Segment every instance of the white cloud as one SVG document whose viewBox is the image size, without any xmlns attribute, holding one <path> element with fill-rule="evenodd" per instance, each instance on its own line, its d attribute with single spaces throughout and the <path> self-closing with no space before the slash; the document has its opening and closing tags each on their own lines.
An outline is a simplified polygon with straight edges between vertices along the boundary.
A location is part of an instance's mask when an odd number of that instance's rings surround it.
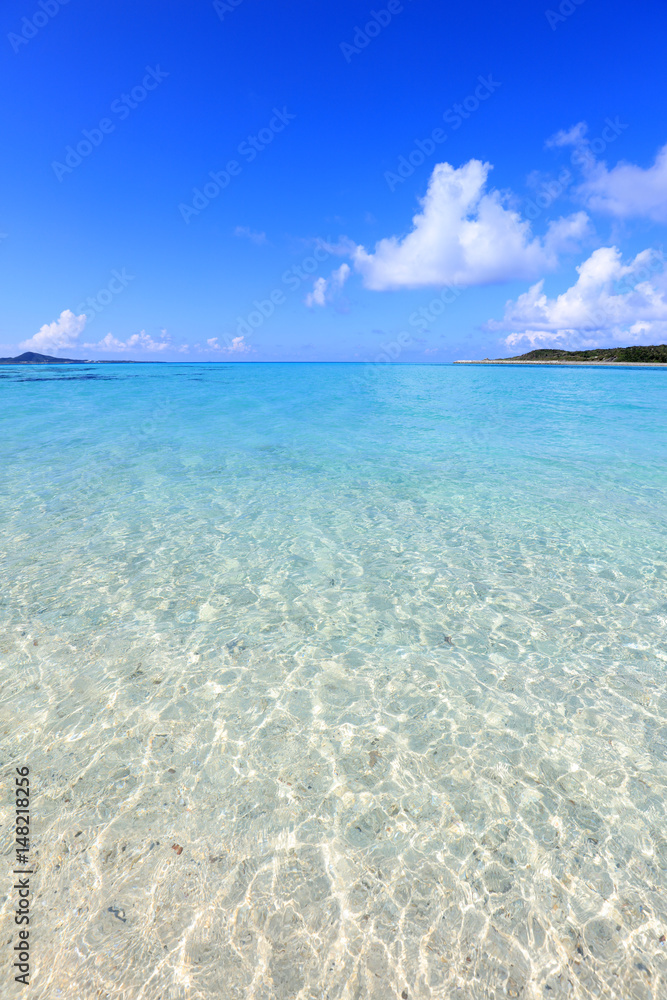
<svg viewBox="0 0 667 1000">
<path fill-rule="evenodd" d="M 532 235 L 530 223 L 504 204 L 504 199 L 497 190 L 485 190 L 491 164 L 472 159 L 458 169 L 444 162 L 435 166 L 420 211 L 414 216 L 412 230 L 402 238 L 394 236 L 381 240 L 371 254 L 359 245 L 353 252 L 354 266 L 363 276 L 366 287 L 379 290 L 453 284 L 468 286 L 530 278 L 556 265 L 563 231 L 568 230 L 570 243 L 575 232 L 583 233 L 588 221 L 584 213 L 551 224 L 544 239 Z"/>
<path fill-rule="evenodd" d="M 138 351 L 159 352 L 170 349 L 176 349 L 171 342 L 166 330 L 161 330 L 161 340 L 156 340 L 143 330 L 139 333 L 131 335 L 125 342 L 116 338 L 109 332 L 106 336 L 96 343 L 89 343 L 82 345 L 90 349 L 113 352 L 126 351 L 134 352 Z"/>
<path fill-rule="evenodd" d="M 565 130 L 560 130 L 548 139 L 545 144 L 547 148 L 562 147 L 571 145 L 577 147 L 583 145 L 586 141 L 585 137 L 588 131 L 588 127 L 585 122 L 580 121 L 569 129 Z"/>
<path fill-rule="evenodd" d="M 173 345 L 167 331 L 162 328 L 160 339 L 155 339 L 143 330 L 139 333 L 131 335 L 125 342 L 109 333 L 98 342 L 77 344 L 86 322 L 85 314 L 77 316 L 69 310 L 64 310 L 57 321 L 42 326 L 36 335 L 20 344 L 22 349 L 44 352 L 62 349 L 70 349 L 76 346 L 102 352 L 134 352 L 138 351 L 159 352 L 170 349 L 185 353 L 190 349 L 186 344 L 177 347 Z"/>
<path fill-rule="evenodd" d="M 667 144 L 658 151 L 653 165 L 645 169 L 631 163 L 621 162 L 610 170 L 605 163 L 596 163 L 590 166 L 586 180 L 578 187 L 577 192 L 591 210 L 622 218 L 646 218 L 659 223 L 667 222 Z"/>
<path fill-rule="evenodd" d="M 544 238 L 544 247 L 548 258 L 555 260 L 559 254 L 569 254 L 576 253 L 585 239 L 592 235 L 592 229 L 591 222 L 586 212 L 580 211 L 571 215 L 554 220 L 550 224 Z"/>
<path fill-rule="evenodd" d="M 315 305 L 324 306 L 326 303 L 327 280 L 323 277 L 318 277 L 314 283 L 313 291 L 306 295 L 305 302 L 310 308 Z"/>
<path fill-rule="evenodd" d="M 50 324 L 44 324 L 33 337 L 21 343 L 20 347 L 26 350 L 41 353 L 75 346 L 86 322 L 85 314 L 76 316 L 71 310 L 67 309 L 62 311 L 59 318 Z"/>
<path fill-rule="evenodd" d="M 237 353 L 249 353 L 255 351 L 250 345 L 246 344 L 243 336 L 237 336 L 228 341 L 226 345 L 220 345 L 217 337 L 209 338 L 206 342 L 210 351 L 217 351 L 229 354 Z"/>
<path fill-rule="evenodd" d="M 305 300 L 306 305 L 310 307 L 317 306 L 325 306 L 327 302 L 331 302 L 342 288 L 350 274 L 351 270 L 347 263 L 343 263 L 340 267 L 333 271 L 329 279 L 318 277 L 314 283 L 313 291 L 307 294 Z"/>
<path fill-rule="evenodd" d="M 561 346 L 583 346 L 590 343 L 599 344 L 601 338 L 634 342 L 639 339 L 662 338 L 667 332 L 667 271 L 662 256 L 651 250 L 642 251 L 628 264 L 623 264 L 620 252 L 615 246 L 596 249 L 587 260 L 577 267 L 578 277 L 574 285 L 555 298 L 549 299 L 543 290 L 543 281 L 538 282 L 516 300 L 507 302 L 503 319 L 486 323 L 486 329 L 512 331 L 505 341 L 510 348 L 524 341 L 532 345 L 557 344 Z"/>
<path fill-rule="evenodd" d="M 243 237 L 248 239 L 258 245 L 266 244 L 267 241 L 266 232 L 255 232 L 246 226 L 237 226 L 234 231 L 234 235 L 238 237 Z"/>
</svg>

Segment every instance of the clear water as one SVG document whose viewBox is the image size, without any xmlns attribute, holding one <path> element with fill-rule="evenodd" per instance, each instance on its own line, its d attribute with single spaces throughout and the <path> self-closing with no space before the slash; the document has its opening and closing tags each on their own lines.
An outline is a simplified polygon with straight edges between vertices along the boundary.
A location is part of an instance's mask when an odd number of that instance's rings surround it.
<svg viewBox="0 0 667 1000">
<path fill-rule="evenodd" d="M 120 366 L 0 368 L 2 476 L 1 739 L 4 856 L 12 861 L 11 772 L 18 763 L 31 766 L 35 787 L 33 1000 L 113 998 L 156 1000 L 327 998 L 602 998 L 652 1000 L 667 997 L 667 640 L 667 370 L 312 365 Z M 2 902 L 2 982 L 10 982 L 13 894 Z"/>
</svg>

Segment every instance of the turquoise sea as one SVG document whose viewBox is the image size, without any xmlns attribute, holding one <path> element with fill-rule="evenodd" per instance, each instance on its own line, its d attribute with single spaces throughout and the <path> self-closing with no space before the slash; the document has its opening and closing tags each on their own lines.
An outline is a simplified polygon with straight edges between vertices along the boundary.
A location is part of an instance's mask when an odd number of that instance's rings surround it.
<svg viewBox="0 0 667 1000">
<path fill-rule="evenodd" d="M 403 998 L 664 1000 L 667 994 L 667 369 L 298 364 L 138 365 L 0 367 L 1 553 L 0 653 L 3 856 L 13 863 L 13 768 L 28 764 L 33 787 L 33 1000 L 353 1000 Z M 14 897 L 2 892 L 0 975 L 10 983 Z"/>
</svg>

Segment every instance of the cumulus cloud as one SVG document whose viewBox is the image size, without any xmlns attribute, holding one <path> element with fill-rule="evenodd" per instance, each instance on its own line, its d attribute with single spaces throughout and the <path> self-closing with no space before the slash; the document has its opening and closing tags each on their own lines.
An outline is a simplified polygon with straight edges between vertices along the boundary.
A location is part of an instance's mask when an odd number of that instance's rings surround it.
<svg viewBox="0 0 667 1000">
<path fill-rule="evenodd" d="M 658 151 L 654 163 L 645 169 L 631 163 L 621 162 L 610 170 L 605 163 L 595 163 L 590 166 L 585 181 L 578 187 L 577 192 L 591 210 L 625 219 L 633 217 L 644 218 L 660 223 L 667 223 L 667 143 Z"/>
<path fill-rule="evenodd" d="M 35 336 L 19 344 L 22 349 L 39 353 L 57 350 L 63 348 L 70 348 L 76 345 L 86 323 L 86 314 L 76 316 L 71 310 L 67 309 L 62 311 L 58 319 L 49 324 L 44 324 Z"/>
<path fill-rule="evenodd" d="M 554 147 L 571 146 L 576 150 L 572 160 L 582 168 L 584 179 L 573 192 L 590 210 L 622 219 L 645 218 L 658 223 L 667 222 L 667 143 L 659 149 L 652 165 L 646 168 L 622 161 L 610 169 L 605 162 L 597 160 L 595 154 L 597 142 L 599 151 L 611 142 L 627 127 L 617 118 L 613 121 L 609 118 L 601 137 L 590 142 L 587 135 L 588 129 L 585 122 L 580 122 L 568 129 L 559 131 L 547 141 L 547 146 Z"/>
<path fill-rule="evenodd" d="M 556 345 L 565 347 L 599 344 L 601 337 L 618 341 L 635 342 L 641 338 L 663 338 L 667 332 L 667 273 L 663 256 L 652 250 L 643 250 L 628 265 L 622 262 L 620 251 L 615 246 L 596 249 L 587 260 L 577 267 L 578 280 L 561 295 L 551 299 L 543 292 L 544 281 L 538 282 L 516 300 L 507 302 L 503 320 L 487 322 L 486 329 L 512 331 L 505 341 L 509 348 L 526 341 L 532 346 Z"/>
<path fill-rule="evenodd" d="M 410 288 L 448 284 L 467 286 L 530 278 L 555 266 L 565 232 L 570 245 L 576 234 L 582 235 L 589 224 L 585 212 L 551 223 L 544 239 L 532 235 L 530 224 L 511 208 L 497 190 L 487 190 L 487 179 L 492 165 L 474 159 L 457 168 L 443 162 L 434 168 L 420 212 L 414 216 L 411 232 L 401 238 L 394 236 L 381 240 L 371 254 L 360 245 L 352 253 L 355 268 L 362 274 L 366 287 L 375 290 Z"/>
<path fill-rule="evenodd" d="M 209 338 L 206 342 L 210 351 L 217 351 L 229 354 L 234 354 L 249 353 L 255 351 L 252 347 L 246 343 L 243 336 L 237 336 L 229 340 L 225 344 L 221 345 L 217 337 Z"/>
<path fill-rule="evenodd" d="M 159 339 L 154 338 L 143 330 L 124 341 L 117 338 L 110 332 L 98 342 L 79 344 L 79 339 L 86 323 L 85 313 L 77 316 L 70 310 L 64 310 L 56 321 L 42 326 L 37 334 L 20 344 L 21 349 L 35 351 L 40 353 L 62 349 L 71 349 L 78 346 L 91 350 L 103 352 L 160 352 L 170 349 L 185 353 L 189 350 L 187 343 L 176 347 L 173 343 L 166 330 L 161 330 Z"/>
<path fill-rule="evenodd" d="M 161 338 L 157 341 L 143 330 L 138 333 L 132 335 L 125 341 L 115 338 L 110 332 L 98 342 L 83 344 L 87 348 L 105 352 L 136 351 L 159 352 L 169 349 L 176 349 L 172 343 L 166 330 L 161 330 Z"/>
<path fill-rule="evenodd" d="M 238 237 L 246 238 L 257 245 L 261 245 L 267 242 L 266 232 L 255 232 L 246 226 L 237 226 L 234 231 L 234 235 Z"/>
<path fill-rule="evenodd" d="M 318 277 L 314 283 L 313 291 L 306 295 L 305 302 L 309 307 L 318 306 L 322 307 L 333 300 L 342 288 L 350 274 L 351 270 L 347 263 L 343 263 L 340 267 L 333 271 L 329 279 Z"/>
</svg>

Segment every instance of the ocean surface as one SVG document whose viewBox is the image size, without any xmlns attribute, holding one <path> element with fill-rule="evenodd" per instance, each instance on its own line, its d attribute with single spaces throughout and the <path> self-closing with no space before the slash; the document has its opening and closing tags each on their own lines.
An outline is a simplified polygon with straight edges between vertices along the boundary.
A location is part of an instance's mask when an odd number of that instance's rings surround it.
<svg viewBox="0 0 667 1000">
<path fill-rule="evenodd" d="M 406 998 L 665 1000 L 667 982 L 667 370 L 306 364 L 173 365 L 0 367 L 0 552 L 0 735 L 3 878 L 0 963 L 3 996 L 25 995 L 13 979 L 13 776 L 16 765 L 32 769 L 32 1000 L 350 1000 Z"/>
</svg>

